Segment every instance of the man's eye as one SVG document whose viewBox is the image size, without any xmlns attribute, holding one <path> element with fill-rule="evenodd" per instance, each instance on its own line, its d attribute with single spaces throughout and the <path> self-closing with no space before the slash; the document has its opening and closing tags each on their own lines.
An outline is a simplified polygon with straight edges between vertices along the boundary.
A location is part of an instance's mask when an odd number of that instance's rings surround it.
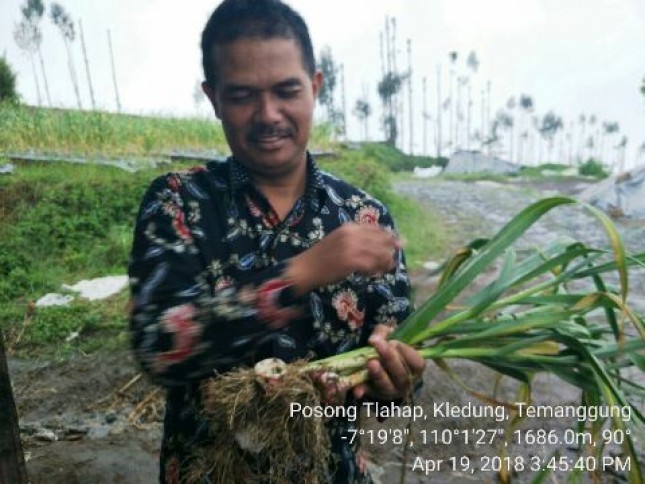
<svg viewBox="0 0 645 484">
<path fill-rule="evenodd" d="M 296 88 L 292 88 L 288 89 L 282 89 L 278 91 L 279 98 L 280 97 L 286 99 L 295 98 L 300 93 L 300 89 Z"/>
<path fill-rule="evenodd" d="M 233 103 L 243 103 L 249 101 L 252 97 L 252 96 L 251 92 L 247 91 L 241 91 L 237 92 L 234 92 L 229 94 L 227 97 L 228 100 Z"/>
</svg>

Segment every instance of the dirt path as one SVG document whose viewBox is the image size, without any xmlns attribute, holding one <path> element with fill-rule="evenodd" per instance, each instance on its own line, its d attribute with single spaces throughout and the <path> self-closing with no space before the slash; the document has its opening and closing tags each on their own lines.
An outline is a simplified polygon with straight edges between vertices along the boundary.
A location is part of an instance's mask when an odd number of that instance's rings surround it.
<svg viewBox="0 0 645 484">
<path fill-rule="evenodd" d="M 51 362 L 9 361 L 17 401 L 30 478 L 33 484 L 48 483 L 148 483 L 157 481 L 158 446 L 161 434 L 161 396 L 152 394 L 155 388 L 143 379 L 134 380 L 137 370 L 128 351 L 119 354 L 78 357 L 61 365 Z M 520 208 L 543 195 L 556 192 L 575 193 L 584 187 L 580 184 L 554 185 L 530 187 L 519 184 L 501 185 L 488 182 L 400 182 L 395 189 L 442 213 L 455 246 L 478 236 L 491 235 Z M 460 483 L 465 482 L 496 482 L 496 472 L 464 472 L 458 468 L 463 459 L 480 468 L 484 460 L 494 467 L 493 458 L 499 454 L 497 444 L 464 443 L 465 430 L 473 437 L 484 431 L 494 431 L 505 426 L 494 418 L 445 416 L 416 423 L 411 432 L 450 431 L 443 437 L 453 439 L 450 443 L 419 442 L 407 451 L 405 461 L 412 466 L 407 472 L 406 482 Z M 393 418 L 380 425 L 373 419 L 365 420 L 365 430 L 385 430 L 389 443 L 368 445 L 368 434 L 363 436 L 375 481 L 384 484 L 399 482 L 404 446 L 391 444 L 391 438 L 398 429 L 405 429 L 408 421 L 403 418 Z M 542 242 L 559 234 L 573 231 L 574 237 L 595 241 L 605 236 L 585 216 L 564 210 L 547 218 L 529 233 L 524 243 Z M 456 407 L 464 407 L 474 402 L 471 396 L 457 386 L 433 365 L 428 365 L 424 387 L 415 402 L 428 412 L 446 403 Z M 577 390 L 547 376 L 532 383 L 536 404 L 578 404 Z M 490 395 L 497 380 L 493 373 L 474 364 L 457 363 L 452 366 L 471 389 Z M 527 423 L 527 428 L 552 430 L 561 437 L 576 423 L 571 419 L 533 419 Z M 620 225 L 629 247 L 636 248 L 645 240 L 645 224 L 627 223 Z M 547 446 L 528 445 L 513 448 L 511 455 L 519 455 L 526 460 L 538 456 L 550 456 L 553 450 Z M 418 298 L 422 298 L 433 290 L 436 280 L 421 271 L 413 276 Z M 513 382 L 503 379 L 497 393 L 510 399 L 517 391 Z M 535 477 L 535 473 L 517 470 L 515 482 L 525 482 Z M 645 294 L 644 277 L 638 277 L 633 283 L 635 293 Z M 431 464 L 441 468 L 425 473 Z M 415 466 L 416 462 L 426 463 L 426 468 Z M 137 405 L 148 397 L 147 405 Z M 574 455 L 564 447 L 564 455 Z"/>
</svg>

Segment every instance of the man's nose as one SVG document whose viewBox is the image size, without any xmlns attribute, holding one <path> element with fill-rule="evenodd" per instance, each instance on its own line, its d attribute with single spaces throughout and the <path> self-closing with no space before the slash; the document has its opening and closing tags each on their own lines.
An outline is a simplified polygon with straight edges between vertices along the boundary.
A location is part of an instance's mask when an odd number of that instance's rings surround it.
<svg viewBox="0 0 645 484">
<path fill-rule="evenodd" d="M 266 124 L 273 124 L 280 121 L 281 117 L 280 112 L 280 106 L 278 100 L 272 95 L 265 93 L 260 96 L 259 98 L 256 116 L 257 116 L 257 121 Z"/>
</svg>

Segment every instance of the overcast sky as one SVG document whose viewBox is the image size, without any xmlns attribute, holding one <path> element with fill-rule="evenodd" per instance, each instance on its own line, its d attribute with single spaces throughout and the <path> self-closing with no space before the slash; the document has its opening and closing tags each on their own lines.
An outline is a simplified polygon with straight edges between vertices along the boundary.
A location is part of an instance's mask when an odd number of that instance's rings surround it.
<svg viewBox="0 0 645 484">
<path fill-rule="evenodd" d="M 540 116 L 551 110 L 562 117 L 566 126 L 575 122 L 574 144 L 578 135 L 580 114 L 597 116 L 598 122 L 619 122 L 621 135 L 628 135 L 627 167 L 636 163 L 639 148 L 645 143 L 645 99 L 638 90 L 645 75 L 645 0 L 329 0 L 322 2 L 307 0 L 290 0 L 290 4 L 300 11 L 309 24 L 316 52 L 325 45 L 330 46 L 335 60 L 345 66 L 346 103 L 349 120 L 349 138 L 360 137 L 359 124 L 350 109 L 365 89 L 375 111 L 368 131 L 372 138 L 382 137 L 376 121 L 381 113 L 376 87 L 380 73 L 379 34 L 383 29 L 386 14 L 397 19 L 398 66 L 407 67 L 406 39 L 412 41 L 414 118 L 414 151 L 422 150 L 422 77 L 428 77 L 428 113 L 434 118 L 436 111 L 436 66 L 443 65 L 442 98 L 448 93 L 449 51 L 459 52 L 455 68 L 473 79 L 473 127 L 479 126 L 480 92 L 491 80 L 491 117 L 511 96 L 530 95 Z M 123 111 L 142 114 L 189 115 L 208 112 L 207 104 L 195 105 L 194 92 L 196 83 L 201 80 L 199 43 L 200 31 L 217 1 L 129 0 L 94 1 L 60 0 L 75 21 L 82 20 L 97 104 L 101 109 L 116 110 L 106 30 L 111 29 L 118 83 Z M 0 54 L 4 53 L 18 75 L 18 89 L 23 99 L 30 104 L 38 103 L 31 63 L 17 47 L 12 36 L 15 24 L 20 20 L 20 6 L 27 0 L 0 0 Z M 64 45 L 60 34 L 47 18 L 43 23 L 43 52 L 52 102 L 56 106 L 75 107 Z M 91 105 L 80 42 L 76 41 L 73 50 L 84 108 Z M 465 58 L 474 50 L 481 64 L 475 74 L 465 68 Z M 433 132 L 429 130 L 427 147 L 433 151 Z M 515 109 L 516 125 L 521 121 Z M 42 98 L 46 100 L 41 80 Z"/>
</svg>

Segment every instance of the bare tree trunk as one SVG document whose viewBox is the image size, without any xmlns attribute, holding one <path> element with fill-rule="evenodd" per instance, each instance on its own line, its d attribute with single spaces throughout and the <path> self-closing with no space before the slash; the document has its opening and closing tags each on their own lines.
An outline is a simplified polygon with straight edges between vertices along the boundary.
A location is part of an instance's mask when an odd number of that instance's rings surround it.
<svg viewBox="0 0 645 484">
<path fill-rule="evenodd" d="M 481 108 L 480 115 L 481 119 L 480 134 L 480 146 L 483 152 L 483 143 L 485 139 L 485 120 L 486 106 L 485 90 L 481 88 Z"/>
<path fill-rule="evenodd" d="M 414 147 L 413 134 L 413 112 L 412 108 L 413 104 L 412 93 L 412 70 L 411 47 L 411 40 L 407 39 L 408 68 L 408 82 L 409 120 L 409 124 L 408 128 L 410 133 L 409 138 L 409 152 L 412 156 Z"/>
<path fill-rule="evenodd" d="M 79 23 L 80 37 L 85 67 L 89 89 L 92 109 L 96 111 L 96 106 L 93 87 L 91 78 L 87 53 L 82 24 L 82 20 L 80 18 L 78 22 Z"/>
<path fill-rule="evenodd" d="M 119 95 L 117 80 L 116 76 L 114 59 L 112 45 L 111 34 L 109 29 L 108 32 L 108 40 L 110 55 L 112 71 L 113 79 L 113 83 L 115 91 L 116 102 L 117 108 L 117 112 L 121 113 L 121 105 Z"/>
<path fill-rule="evenodd" d="M 37 95 L 38 102 L 38 106 L 42 106 L 42 98 L 40 89 L 40 85 L 38 77 L 38 73 L 36 67 L 33 54 L 29 55 L 31 63 L 34 76 Z"/>
<path fill-rule="evenodd" d="M 472 86 L 469 79 L 468 82 L 468 91 L 467 112 L 467 116 L 466 139 L 466 147 L 469 151 L 471 147 L 471 128 L 472 106 L 473 105 L 472 98 Z"/>
<path fill-rule="evenodd" d="M 441 90 L 441 66 L 437 64 L 436 68 L 437 80 L 437 101 L 438 105 L 437 114 L 437 159 L 441 158 L 442 152 L 441 153 L 442 139 L 442 113 Z"/>
<path fill-rule="evenodd" d="M 70 42 L 65 38 L 65 45 L 67 50 L 68 58 L 68 65 L 75 95 L 77 102 L 78 109 L 82 111 L 82 106 L 81 101 L 77 75 L 75 69 Z"/>
<path fill-rule="evenodd" d="M 28 483 L 24 458 L 22 450 L 17 414 L 11 386 L 2 333 L 0 331 L 0 479 L 0 483 L 23 484 Z"/>
<path fill-rule="evenodd" d="M 427 94 L 427 79 L 424 75 L 422 83 L 423 97 L 422 101 L 423 105 L 422 110 L 422 127 L 422 154 L 427 157 Z"/>
<path fill-rule="evenodd" d="M 38 49 L 38 55 L 41 67 L 42 74 L 44 83 L 45 92 L 47 100 L 49 107 L 52 107 L 52 105 L 50 93 L 48 84 L 48 80 L 46 74 L 43 57 L 42 58 L 42 53 L 40 47 Z"/>
<path fill-rule="evenodd" d="M 344 72 L 344 64 L 340 63 L 340 79 L 341 101 L 341 105 L 343 120 L 342 133 L 344 138 L 347 139 L 347 124 L 346 101 L 345 85 Z"/>
<path fill-rule="evenodd" d="M 487 102 L 486 125 L 486 131 L 489 132 L 490 130 L 490 115 L 491 93 L 491 82 L 489 79 L 487 82 Z M 488 153 L 489 157 L 491 154 L 492 144 L 491 142 L 488 146 Z"/>
<path fill-rule="evenodd" d="M 462 89 L 461 80 L 461 76 L 457 76 L 457 99 L 455 103 L 455 145 L 453 148 L 453 153 L 456 151 L 461 149 L 461 143 L 459 140 L 461 134 L 459 129 L 461 122 L 461 87 Z"/>
<path fill-rule="evenodd" d="M 449 71 L 449 93 L 448 98 L 450 103 L 449 108 L 449 127 L 448 125 L 449 133 L 449 139 L 450 153 L 454 153 L 454 110 L 453 89 L 454 67 L 452 64 Z"/>
</svg>

